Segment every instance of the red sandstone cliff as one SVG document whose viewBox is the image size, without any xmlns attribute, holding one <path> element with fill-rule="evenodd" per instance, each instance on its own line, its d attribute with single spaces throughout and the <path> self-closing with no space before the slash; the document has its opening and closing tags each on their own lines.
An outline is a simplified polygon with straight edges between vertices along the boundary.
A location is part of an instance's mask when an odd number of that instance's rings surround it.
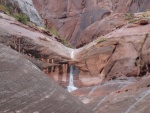
<svg viewBox="0 0 150 113">
<path fill-rule="evenodd" d="M 102 19 L 114 13 L 127 13 L 125 12 L 133 13 L 145 11 L 149 10 L 150 3 L 149 0 L 136 0 L 138 1 L 130 0 L 81 0 L 47 0 L 43 1 L 39 0 L 33 0 L 34 4 L 39 12 L 43 19 L 47 19 L 49 23 L 49 27 L 53 27 L 57 30 L 59 35 L 64 38 L 68 41 L 74 46 L 79 47 L 89 42 L 97 37 L 101 35 L 103 35 L 103 33 L 98 33 L 97 35 L 98 30 L 96 22 L 97 23 Z M 93 26 L 89 26 L 94 23 L 95 23 L 95 27 L 94 31 L 92 31 L 88 30 L 88 33 L 85 33 L 85 32 Z M 92 36 L 84 38 L 86 36 L 90 34 Z M 97 33 L 96 34 L 92 34 L 94 33 L 92 32 Z M 84 34 L 83 33 L 84 30 Z"/>
<path fill-rule="evenodd" d="M 119 112 L 130 113 L 137 112 L 144 113 L 148 113 L 149 109 L 149 104 L 146 103 L 149 101 L 149 77 L 144 76 L 149 76 L 150 68 L 149 58 L 150 50 L 149 51 L 150 43 L 150 18 L 149 5 L 150 4 L 148 0 L 136 0 L 138 1 L 129 0 L 125 1 L 121 0 L 74 0 L 70 1 L 58 0 L 49 0 L 42 1 L 38 0 L 34 0 L 34 3 L 43 19 L 47 19 L 48 27 L 53 27 L 57 29 L 61 39 L 63 36 L 74 45 L 83 47 L 76 49 L 67 48 L 62 44 L 57 41 L 60 37 L 56 37 L 51 33 L 45 29 L 27 25 L 20 23 L 13 18 L 4 14 L 0 13 L 0 43 L 1 43 L 9 47 L 8 49 L 13 49 L 20 54 L 24 55 L 23 59 L 27 59 L 34 64 L 40 69 L 39 72 L 43 71 L 54 80 L 61 85 L 65 87 L 68 85 L 68 81 L 69 65 L 75 65 L 76 67 L 74 71 L 75 76 L 74 83 L 79 89 L 71 94 L 76 96 L 84 103 L 96 113 L 107 112 L 121 113 Z M 1 67 L 0 73 L 5 73 L 5 67 Z M 59 105 L 64 108 L 61 100 Z M 1 57 L 0 60 L 3 62 L 4 57 Z M 10 65 L 11 61 L 8 61 L 8 68 Z M 11 87 L 6 81 L 6 86 Z M 19 75 L 21 79 L 23 77 L 18 74 L 12 76 Z M 11 101 L 8 101 L 8 104 L 12 104 Z M 74 97 L 66 96 L 70 99 Z M 37 104 L 34 109 L 38 109 Z M 67 107 L 64 111 L 66 110 L 71 110 Z M 66 91 L 57 91 L 61 93 Z M 7 54 L 3 53 L 6 57 Z M 29 84 L 25 84 L 26 87 Z M 55 107 L 58 108 L 57 104 Z M 19 66 L 15 64 L 12 65 Z"/>
</svg>

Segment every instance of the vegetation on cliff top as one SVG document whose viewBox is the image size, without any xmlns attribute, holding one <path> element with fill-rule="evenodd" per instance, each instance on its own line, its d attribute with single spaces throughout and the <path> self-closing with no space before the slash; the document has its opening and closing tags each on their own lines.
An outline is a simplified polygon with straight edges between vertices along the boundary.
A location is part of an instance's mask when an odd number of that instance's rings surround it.
<svg viewBox="0 0 150 113">
<path fill-rule="evenodd" d="M 6 14 L 10 16 L 14 16 L 12 17 L 17 18 L 15 19 L 24 24 L 27 24 L 29 21 L 29 19 L 27 15 L 21 12 L 18 8 L 14 6 L 6 5 L 6 1 L 4 0 L 0 0 L 0 11 L 5 13 Z"/>
<path fill-rule="evenodd" d="M 27 17 L 28 16 L 23 13 L 16 13 L 18 14 L 14 14 L 14 17 L 20 22 L 24 24 L 27 24 L 29 22 L 29 18 Z"/>
<path fill-rule="evenodd" d="M 12 6 L 8 5 L 10 6 L 7 5 L 5 0 L 0 0 L 0 11 L 8 15 L 13 17 L 20 22 L 27 25 L 34 26 L 36 25 L 31 22 L 30 21 L 27 15 L 20 11 L 20 9 L 15 6 Z M 59 37 L 58 32 L 54 27 L 49 27 L 51 28 L 46 27 L 42 29 L 47 30 L 54 35 L 54 36 Z M 61 43 L 66 46 L 72 48 L 73 46 L 65 39 L 67 38 L 61 37 L 60 36 Z"/>
<path fill-rule="evenodd" d="M 146 11 L 146 12 L 134 14 L 132 13 L 127 13 L 125 14 L 125 18 L 128 22 L 129 23 L 135 23 L 143 19 L 146 19 L 150 17 L 150 11 Z"/>
</svg>

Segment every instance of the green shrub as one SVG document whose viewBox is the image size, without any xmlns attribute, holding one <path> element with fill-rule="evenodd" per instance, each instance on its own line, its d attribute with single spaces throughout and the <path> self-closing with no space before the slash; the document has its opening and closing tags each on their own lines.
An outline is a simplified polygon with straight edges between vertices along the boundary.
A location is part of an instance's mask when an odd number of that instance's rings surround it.
<svg viewBox="0 0 150 113">
<path fill-rule="evenodd" d="M 48 30 L 50 30 L 50 32 L 56 36 L 58 36 L 58 33 L 56 29 L 52 27 Z"/>
<path fill-rule="evenodd" d="M 100 38 L 98 42 L 99 43 L 103 42 L 107 40 L 106 38 Z"/>
<path fill-rule="evenodd" d="M 150 11 L 147 11 L 143 13 L 142 16 L 145 17 L 150 17 Z"/>
<path fill-rule="evenodd" d="M 30 19 L 26 16 L 27 15 L 22 13 L 18 13 L 13 16 L 20 22 L 24 24 L 28 24 L 27 23 L 29 20 Z"/>
<path fill-rule="evenodd" d="M 67 42 L 65 38 L 64 37 L 62 38 L 61 39 L 63 45 L 67 45 Z"/>
<path fill-rule="evenodd" d="M 12 16 L 18 20 L 20 22 L 24 24 L 27 24 L 29 21 L 29 19 L 26 14 L 20 12 L 19 14 L 18 8 L 10 5 L 7 5 L 5 0 L 0 0 L 0 11 L 2 11 L 6 14 L 10 16 Z"/>
<path fill-rule="evenodd" d="M 63 36 L 61 39 L 62 44 L 66 46 L 66 47 L 73 48 L 73 47 Z"/>
<path fill-rule="evenodd" d="M 7 6 L 7 10 L 8 10 L 10 15 L 12 16 L 14 12 L 14 10 L 13 6 Z"/>
<path fill-rule="evenodd" d="M 132 13 L 126 13 L 125 15 L 125 19 L 128 20 L 130 20 L 134 18 L 134 14 Z"/>
<path fill-rule="evenodd" d="M 8 6 L 2 5 L 4 4 L 0 4 L 0 11 L 2 11 L 8 15 L 10 15 L 10 13 L 7 7 Z"/>
<path fill-rule="evenodd" d="M 139 18 L 134 18 L 128 21 L 130 23 L 134 23 L 138 21 L 139 20 L 141 19 Z"/>
</svg>

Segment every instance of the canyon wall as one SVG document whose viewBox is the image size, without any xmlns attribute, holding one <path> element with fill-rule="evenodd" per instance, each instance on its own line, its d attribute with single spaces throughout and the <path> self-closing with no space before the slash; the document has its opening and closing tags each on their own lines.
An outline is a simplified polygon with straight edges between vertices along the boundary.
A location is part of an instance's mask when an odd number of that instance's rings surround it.
<svg viewBox="0 0 150 113">
<path fill-rule="evenodd" d="M 33 0 L 34 3 L 36 7 L 43 19 L 48 20 L 48 27 L 53 27 L 57 30 L 59 35 L 64 38 L 68 41 L 74 46 L 76 46 L 78 42 L 78 39 L 82 31 L 91 24 L 102 19 L 105 14 L 109 16 L 110 12 L 109 10 L 105 8 L 101 8 L 97 6 L 96 1 L 86 0 L 71 0 L 73 1 L 67 0 L 69 1 L 63 0 L 47 0 L 43 2 L 44 1 L 37 0 Z"/>
<path fill-rule="evenodd" d="M 149 106 L 148 102 L 150 93 L 149 89 L 150 62 L 150 21 L 149 0 L 125 0 L 73 0 L 33 0 L 34 5 L 37 7 L 39 14 L 45 22 L 47 28 L 45 29 L 40 27 L 28 25 L 19 22 L 14 18 L 5 14 L 2 10 L 0 13 L 0 82 L 0 98 L 0 112 L 9 112 L 14 113 L 18 112 L 22 113 L 27 112 L 32 112 L 36 113 L 40 112 L 47 113 L 51 112 L 66 113 L 88 113 L 96 112 L 94 113 L 107 112 L 118 113 L 122 112 L 127 113 L 137 112 L 141 113 L 145 113 L 149 112 Z M 70 68 L 73 64 L 74 85 L 79 89 L 71 93 L 77 97 L 84 103 L 82 103 L 76 98 L 72 96 L 65 90 L 68 87 Z M 82 47 L 77 49 L 72 49 L 65 46 L 61 43 L 61 37 L 65 42 L 65 38 L 76 47 Z M 31 1 L 29 0 L 24 0 L 22 1 L 16 1 L 21 5 L 31 7 L 35 10 Z M 30 12 L 24 12 L 25 7 L 20 6 L 16 6 L 30 17 L 34 16 L 35 12 L 30 16 Z M 60 36 L 55 36 L 58 34 L 52 34 L 51 29 L 56 30 Z M 60 87 L 57 83 L 64 87 L 65 88 Z"/>
<path fill-rule="evenodd" d="M 99 36 L 103 35 L 104 34 L 92 35 L 89 40 L 89 37 L 83 39 L 84 35 L 87 35 L 93 33 L 93 31 L 88 30 L 88 34 L 82 34 L 82 32 L 86 29 L 90 29 L 91 27 L 90 25 L 108 16 L 112 13 L 127 13 L 125 12 L 133 13 L 145 11 L 149 10 L 150 3 L 148 0 L 142 1 L 144 0 L 136 0 L 138 1 L 130 0 L 125 1 L 121 0 L 72 0 L 47 0 L 43 1 L 37 0 L 33 0 L 33 2 L 43 19 L 48 21 L 46 23 L 49 28 L 54 27 L 58 32 L 61 38 L 64 38 L 72 44 L 72 46 L 76 47 L 80 47 L 84 45 Z M 97 25 L 93 27 L 97 28 Z"/>
<path fill-rule="evenodd" d="M 149 70 L 149 64 L 147 53 L 148 55 L 147 45 L 145 46 L 147 39 L 149 39 L 149 11 L 141 13 L 124 13 L 127 12 L 131 12 L 131 9 L 134 9 L 135 4 L 144 4 L 142 5 L 138 5 L 137 9 L 133 11 L 134 12 L 142 11 L 141 9 L 144 11 L 148 10 L 149 1 L 139 1 L 134 2 L 130 0 L 125 3 L 121 0 L 117 1 L 94 1 L 89 0 L 85 1 L 70 1 L 66 2 L 62 1 L 45 1 L 44 2 L 38 1 L 33 1 L 36 7 L 40 6 L 38 10 L 40 15 L 44 18 L 50 20 L 49 23 L 52 22 L 52 26 L 57 28 L 59 25 L 63 29 L 65 29 L 64 25 L 66 25 L 61 23 L 67 20 L 66 24 L 68 24 L 68 28 L 69 30 L 74 27 L 68 23 L 73 22 L 76 17 L 81 20 L 78 27 L 83 31 L 78 34 L 82 35 L 72 40 L 75 42 L 78 41 L 78 46 L 83 45 L 83 43 L 87 43 L 92 40 L 92 42 L 83 47 L 78 49 L 74 49 L 68 48 L 57 42 L 56 38 L 50 34 L 44 34 L 48 32 L 34 27 L 24 25 L 15 21 L 11 18 L 5 15 L 1 14 L 1 42 L 26 55 L 28 59 L 38 66 L 42 70 L 49 76 L 55 80 L 64 87 L 66 87 L 68 83 L 69 73 L 69 69 L 70 65 L 74 65 L 78 68 L 78 73 L 75 77 L 75 86 L 80 87 L 90 86 L 102 83 L 109 80 L 114 79 L 121 76 L 142 76 L 146 74 Z M 13 27 L 13 30 L 8 29 L 9 27 Z M 121 4 L 126 4 L 121 8 Z M 66 28 L 65 32 L 66 34 L 68 30 Z M 77 32 L 81 31 L 77 28 Z M 2 20 L 4 19 L 8 19 L 7 21 Z M 148 7 L 144 9 L 141 7 Z M 19 45 L 20 42 L 23 45 Z M 148 4 L 144 5 L 145 2 Z M 49 24 L 46 26 L 49 27 Z M 93 41 L 93 39 L 97 39 Z"/>
<path fill-rule="evenodd" d="M 149 11 L 144 13 L 136 13 L 131 15 L 129 14 L 116 14 L 109 16 L 104 22 L 104 20 L 100 22 L 99 27 L 105 25 L 106 29 L 99 29 L 99 32 L 103 31 L 105 35 L 102 37 L 100 37 L 83 47 L 78 49 L 74 49 L 68 48 L 63 45 L 56 40 L 52 35 L 44 34 L 44 31 L 41 32 L 40 29 L 24 25 L 20 23 L 15 21 L 14 18 L 8 16 L 4 14 L 1 14 L 0 23 L 1 21 L 0 32 L 0 42 L 8 46 L 25 55 L 25 57 L 36 65 L 48 75 L 64 87 L 68 85 L 70 65 L 74 65 L 77 67 L 78 73 L 74 73 L 75 77 L 74 82 L 75 82 L 75 86 L 80 87 L 91 86 L 102 83 L 109 80 L 115 79 L 122 76 L 135 77 L 139 76 L 143 76 L 149 72 L 149 49 L 147 48 L 149 43 L 150 22 L 149 21 Z M 13 27 L 13 30 L 8 28 Z"/>
</svg>

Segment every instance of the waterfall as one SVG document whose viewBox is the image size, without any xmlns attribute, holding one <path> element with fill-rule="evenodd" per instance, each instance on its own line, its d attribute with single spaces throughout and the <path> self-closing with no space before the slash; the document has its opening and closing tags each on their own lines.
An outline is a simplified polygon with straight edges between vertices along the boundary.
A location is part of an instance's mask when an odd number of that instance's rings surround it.
<svg viewBox="0 0 150 113">
<path fill-rule="evenodd" d="M 71 54 L 71 58 L 74 59 L 74 50 L 72 50 Z"/>
<path fill-rule="evenodd" d="M 73 91 L 77 89 L 77 87 L 75 87 L 73 81 L 74 83 L 73 78 L 73 66 L 71 64 L 70 69 L 69 80 L 69 84 L 67 88 L 68 92 L 69 92 Z"/>
</svg>

